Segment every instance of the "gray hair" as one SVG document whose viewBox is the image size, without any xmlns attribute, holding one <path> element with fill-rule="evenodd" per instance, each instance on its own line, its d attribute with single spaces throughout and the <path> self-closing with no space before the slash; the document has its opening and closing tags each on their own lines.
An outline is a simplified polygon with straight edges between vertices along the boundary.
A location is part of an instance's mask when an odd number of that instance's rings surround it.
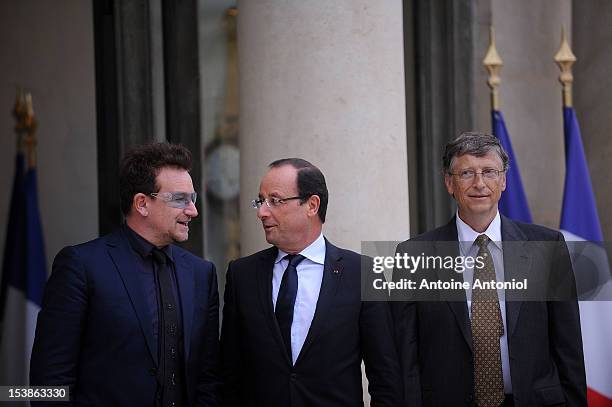
<svg viewBox="0 0 612 407">
<path fill-rule="evenodd" d="M 482 157 L 492 151 L 496 153 L 502 162 L 504 171 L 508 170 L 509 162 L 509 158 L 507 153 L 502 146 L 500 142 L 495 136 L 484 133 L 476 132 L 464 132 L 453 140 L 446 144 L 443 159 L 443 168 L 444 174 L 449 174 L 453 162 L 455 158 L 466 154 L 472 155 L 478 157 Z"/>
</svg>

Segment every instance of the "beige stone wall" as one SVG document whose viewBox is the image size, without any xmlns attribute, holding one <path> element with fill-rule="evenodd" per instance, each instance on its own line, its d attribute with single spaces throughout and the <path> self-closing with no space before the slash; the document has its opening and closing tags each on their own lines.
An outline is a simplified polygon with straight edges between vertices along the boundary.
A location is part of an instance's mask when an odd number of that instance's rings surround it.
<svg viewBox="0 0 612 407">
<path fill-rule="evenodd" d="M 539 1 L 525 0 L 484 0 L 480 2 L 478 51 L 477 94 L 477 124 L 479 129 L 491 131 L 489 91 L 486 82 L 486 74 L 481 62 L 488 45 L 488 25 L 491 21 L 495 29 L 497 47 L 504 64 L 501 72 L 500 105 L 510 135 L 534 222 L 555 228 L 559 226 L 565 168 L 561 90 L 558 81 L 559 70 L 552 59 L 560 44 L 561 27 L 565 26 L 571 33 L 571 0 Z"/>
<path fill-rule="evenodd" d="M 604 0 L 589 0 L 587 1 L 575 1 L 573 9 L 573 50 L 578 60 L 574 66 L 574 104 L 581 129 L 582 139 L 589 165 L 590 173 L 605 241 L 612 239 L 612 182 L 610 181 L 612 149 L 612 54 L 609 49 L 612 42 L 612 2 Z"/>
<path fill-rule="evenodd" d="M 39 205 L 43 224 L 49 271 L 54 255 L 65 245 L 78 243 L 96 237 L 98 232 L 98 209 L 93 30 L 93 18 L 91 2 L 78 0 L 56 0 L 51 2 L 31 0 L 5 0 L 0 3 L 0 123 L 0 180 L 4 192 L 0 200 L 0 258 L 3 254 L 11 186 L 14 172 L 15 139 L 13 111 L 17 86 L 24 86 L 33 94 L 35 115 L 39 123 L 38 136 Z"/>
</svg>

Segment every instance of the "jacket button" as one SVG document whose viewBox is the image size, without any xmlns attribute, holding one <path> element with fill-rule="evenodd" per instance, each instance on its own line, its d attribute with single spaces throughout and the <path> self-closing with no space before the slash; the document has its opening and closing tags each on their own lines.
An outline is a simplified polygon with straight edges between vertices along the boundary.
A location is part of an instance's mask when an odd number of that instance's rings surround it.
<svg viewBox="0 0 612 407">
<path fill-rule="evenodd" d="M 291 381 L 295 381 L 297 378 L 297 374 L 295 373 L 291 373 L 290 378 Z"/>
<path fill-rule="evenodd" d="M 151 376 L 155 376 L 157 373 L 157 369 L 153 368 L 151 368 L 149 369 L 149 373 Z"/>
</svg>

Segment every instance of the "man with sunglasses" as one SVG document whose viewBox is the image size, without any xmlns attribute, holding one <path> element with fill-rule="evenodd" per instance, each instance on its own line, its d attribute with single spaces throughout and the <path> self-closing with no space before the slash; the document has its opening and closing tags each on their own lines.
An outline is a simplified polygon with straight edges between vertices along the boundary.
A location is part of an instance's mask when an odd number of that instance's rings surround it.
<svg viewBox="0 0 612 407">
<path fill-rule="evenodd" d="M 120 188 L 121 208 L 126 222 L 112 234 L 80 245 L 64 248 L 55 258 L 52 274 L 46 286 L 42 308 L 39 314 L 31 360 L 31 384 L 44 386 L 55 385 L 69 386 L 71 402 L 75 405 L 125 406 L 219 406 L 218 353 L 218 297 L 216 273 L 214 265 L 174 245 L 188 239 L 190 221 L 197 216 L 196 195 L 189 172 L 191 168 L 191 153 L 182 146 L 165 143 L 156 143 L 134 148 L 123 158 L 120 170 Z"/>
<path fill-rule="evenodd" d="M 274 161 L 260 183 L 259 197 L 252 202 L 263 227 L 266 239 L 273 247 L 230 263 L 227 274 L 221 342 L 225 405 L 232 407 L 362 406 L 363 400 L 361 361 L 365 363 L 373 406 L 399 406 L 401 401 L 399 371 L 392 335 L 391 315 L 386 303 L 361 302 L 360 266 L 363 260 L 359 254 L 336 247 L 323 237 L 322 228 L 326 218 L 328 194 L 324 176 L 318 168 L 303 159 L 290 158 Z"/>
</svg>

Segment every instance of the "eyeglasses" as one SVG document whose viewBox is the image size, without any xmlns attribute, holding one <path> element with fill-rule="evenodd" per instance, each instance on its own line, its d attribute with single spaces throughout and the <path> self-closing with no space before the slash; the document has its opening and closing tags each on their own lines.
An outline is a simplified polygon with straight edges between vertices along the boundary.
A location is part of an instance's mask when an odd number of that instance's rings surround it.
<svg viewBox="0 0 612 407">
<path fill-rule="evenodd" d="M 483 178 L 490 180 L 498 180 L 500 175 L 506 171 L 502 170 L 499 170 L 491 168 L 485 168 L 480 172 L 470 169 L 463 170 L 457 173 L 448 172 L 449 175 L 453 175 L 459 177 L 460 180 L 465 181 L 469 181 L 474 179 L 479 174 L 483 176 Z"/>
<path fill-rule="evenodd" d="M 160 192 L 158 193 L 150 193 L 149 195 L 154 198 L 158 198 L 162 200 L 170 207 L 181 209 L 183 209 L 188 206 L 192 201 L 195 206 L 197 198 L 197 192 L 190 193 L 182 192 Z"/>
<path fill-rule="evenodd" d="M 299 199 L 303 199 L 303 196 L 293 196 L 295 197 L 281 198 L 274 197 L 266 198 L 261 198 L 252 200 L 252 207 L 255 209 L 259 209 L 264 203 L 270 208 L 274 208 L 286 203 L 286 201 L 294 200 Z"/>
</svg>

